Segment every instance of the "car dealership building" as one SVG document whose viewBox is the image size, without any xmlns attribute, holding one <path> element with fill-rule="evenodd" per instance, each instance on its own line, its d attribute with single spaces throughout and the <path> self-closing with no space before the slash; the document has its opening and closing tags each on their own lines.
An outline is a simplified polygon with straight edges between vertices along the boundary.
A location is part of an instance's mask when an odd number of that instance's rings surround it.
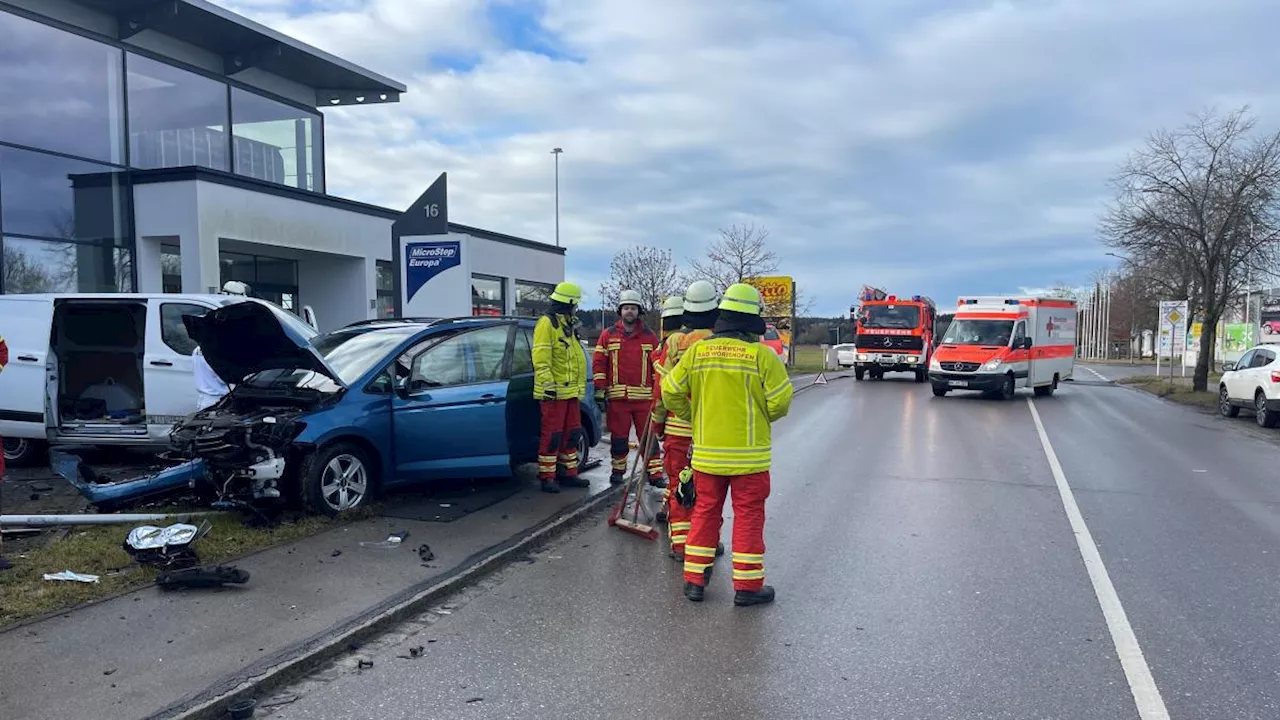
<svg viewBox="0 0 1280 720">
<path fill-rule="evenodd" d="M 564 278 L 564 249 L 448 221 L 446 204 L 425 229 L 414 224 L 422 208 L 389 209 L 326 194 L 324 116 L 316 108 L 397 103 L 404 85 L 306 45 L 203 0 L 0 0 L 0 244 L 3 248 L 0 292 L 212 292 L 229 280 L 245 281 L 256 294 L 292 310 L 313 306 L 324 330 L 404 309 L 406 315 L 537 314 L 544 308 L 549 288 Z M 393 226 L 414 235 L 413 242 L 393 241 Z M 406 307 L 406 286 L 405 277 L 418 297 Z M 422 271 L 424 252 L 439 262 Z"/>
</svg>

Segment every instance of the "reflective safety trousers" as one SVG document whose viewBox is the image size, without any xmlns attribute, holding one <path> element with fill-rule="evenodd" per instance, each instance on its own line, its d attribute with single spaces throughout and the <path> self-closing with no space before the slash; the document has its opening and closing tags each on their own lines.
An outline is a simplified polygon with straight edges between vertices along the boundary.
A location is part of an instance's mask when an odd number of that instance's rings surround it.
<svg viewBox="0 0 1280 720">
<path fill-rule="evenodd" d="M 534 368 L 534 394 L 536 399 L 580 399 L 585 391 L 587 370 L 586 354 L 576 329 L 576 320 L 562 315 L 543 315 L 536 323 L 533 340 L 532 357 Z"/>
<path fill-rule="evenodd" d="M 793 396 L 793 388 L 782 360 L 769 348 L 758 342 L 749 342 L 737 338 L 713 336 L 692 345 L 664 377 L 662 384 L 662 403 L 672 414 L 691 423 L 693 428 L 692 468 L 709 474 L 733 476 L 767 471 L 771 465 L 771 424 L 788 414 Z"/>
</svg>

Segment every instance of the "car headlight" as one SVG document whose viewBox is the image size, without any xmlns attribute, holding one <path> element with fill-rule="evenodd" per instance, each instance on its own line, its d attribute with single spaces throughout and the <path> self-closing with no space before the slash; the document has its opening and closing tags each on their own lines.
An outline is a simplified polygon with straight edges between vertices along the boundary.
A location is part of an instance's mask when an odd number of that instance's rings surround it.
<svg viewBox="0 0 1280 720">
<path fill-rule="evenodd" d="M 939 361 L 935 358 L 931 358 L 929 365 L 929 369 L 934 370 L 942 370 L 941 365 Z"/>
<path fill-rule="evenodd" d="M 987 371 L 994 371 L 999 369 L 1002 363 L 1002 360 L 998 358 L 994 358 L 989 360 L 982 365 L 982 370 Z"/>
<path fill-rule="evenodd" d="M 905 361 L 909 364 L 913 364 L 918 362 L 919 358 L 916 356 L 907 356 Z"/>
<path fill-rule="evenodd" d="M 858 353 L 856 357 L 857 357 L 857 360 L 861 361 L 865 361 L 868 359 L 868 355 L 865 353 Z"/>
</svg>

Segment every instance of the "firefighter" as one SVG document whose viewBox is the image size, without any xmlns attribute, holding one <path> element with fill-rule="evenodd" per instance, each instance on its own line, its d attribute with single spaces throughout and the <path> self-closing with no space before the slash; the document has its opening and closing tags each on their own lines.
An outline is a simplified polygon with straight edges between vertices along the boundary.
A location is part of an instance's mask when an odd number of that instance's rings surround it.
<svg viewBox="0 0 1280 720">
<path fill-rule="evenodd" d="M 664 343 L 663 348 L 665 348 L 665 342 L 668 337 L 682 328 L 682 320 L 684 300 L 682 296 L 676 295 L 667 298 L 664 302 L 661 314 L 661 339 Z"/>
<path fill-rule="evenodd" d="M 664 499 L 664 508 L 667 518 L 671 558 L 683 560 L 690 526 L 691 509 L 671 502 L 671 485 L 689 465 L 689 456 L 694 430 L 690 423 L 668 412 L 662 403 L 661 386 L 652 418 L 654 434 L 663 437 L 664 470 L 670 485 Z M 714 287 L 707 281 L 696 281 L 689 286 L 682 301 L 682 330 L 669 336 L 663 346 L 658 373 L 665 376 L 689 349 L 712 334 L 717 314 L 717 299 Z"/>
<path fill-rule="evenodd" d="M 586 386 L 587 364 L 580 337 L 576 312 L 582 296 L 579 285 L 561 281 L 550 295 L 551 306 L 546 314 L 539 318 L 535 326 L 532 353 L 535 377 L 534 395 L 541 408 L 541 428 L 538 459 L 538 475 L 543 492 L 558 493 L 561 486 L 586 488 L 590 482 L 578 476 L 578 443 L 582 434 L 579 405 Z"/>
<path fill-rule="evenodd" d="M 713 336 L 692 346 L 663 378 L 662 395 L 665 407 L 694 427 L 691 473 L 682 473 L 673 495 L 682 506 L 693 506 L 692 523 L 685 551 L 685 597 L 697 603 L 703 600 L 723 522 L 723 504 L 732 492 L 733 515 L 732 559 L 736 606 L 747 606 L 773 602 L 775 590 L 764 583 L 764 542 L 765 502 L 770 492 L 771 424 L 788 414 L 794 390 L 781 359 L 758 340 L 764 331 L 761 294 L 748 284 L 731 284 L 721 300 Z"/>
<path fill-rule="evenodd" d="M 638 439 L 646 435 L 653 401 L 654 354 L 658 344 L 658 337 L 645 326 L 641 318 L 645 311 L 639 292 L 624 289 L 620 294 L 617 308 L 619 319 L 613 327 L 604 329 L 595 348 L 593 360 L 593 379 L 597 401 L 606 404 L 606 422 L 611 438 L 611 485 L 623 484 L 626 472 L 630 435 L 633 426 Z M 657 450 L 657 440 L 651 438 L 647 468 L 650 483 L 659 487 L 666 487 L 662 475 L 662 461 Z"/>
</svg>

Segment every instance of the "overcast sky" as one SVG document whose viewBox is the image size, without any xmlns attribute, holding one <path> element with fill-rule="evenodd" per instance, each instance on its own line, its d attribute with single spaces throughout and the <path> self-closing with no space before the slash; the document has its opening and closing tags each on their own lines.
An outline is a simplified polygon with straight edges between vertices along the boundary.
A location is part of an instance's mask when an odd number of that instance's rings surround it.
<svg viewBox="0 0 1280 720">
<path fill-rule="evenodd" d="M 1094 230 L 1115 166 L 1155 127 L 1181 124 L 1196 109 L 1252 104 L 1263 130 L 1280 126 L 1280 54 L 1270 50 L 1280 19 L 1280 2 L 1265 0 L 429 0 L 214 0 L 290 35 L 407 84 L 401 104 L 329 111 L 327 122 L 328 182 L 331 193 L 392 207 L 408 205 L 442 170 L 450 173 L 450 220 L 544 241 L 554 240 L 552 147 L 561 145 L 561 239 L 569 249 L 567 274 L 593 297 L 615 250 L 636 243 L 672 248 L 680 259 L 697 254 L 722 226 L 745 221 L 767 226 L 785 271 L 807 290 L 817 314 L 843 314 L 864 282 L 901 294 L 924 293 L 949 306 L 957 295 L 1082 283 L 1108 262 Z"/>
</svg>

